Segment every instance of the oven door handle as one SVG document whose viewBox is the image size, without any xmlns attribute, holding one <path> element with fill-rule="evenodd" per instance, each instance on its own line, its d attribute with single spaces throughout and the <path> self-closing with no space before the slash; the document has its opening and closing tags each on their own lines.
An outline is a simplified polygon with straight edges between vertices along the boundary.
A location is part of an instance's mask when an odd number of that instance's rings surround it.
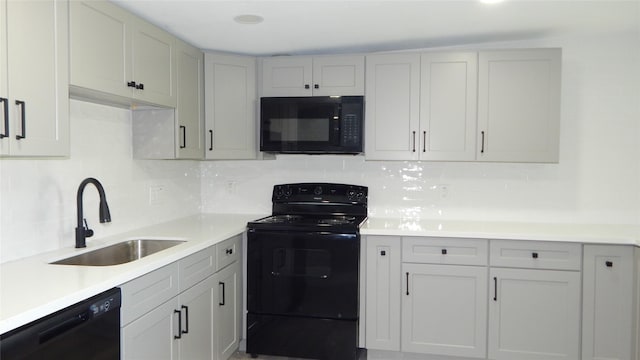
<svg viewBox="0 0 640 360">
<path fill-rule="evenodd" d="M 325 274 L 317 276 L 312 276 L 291 274 L 290 277 L 295 278 L 307 277 L 308 278 L 326 279 L 330 278 L 328 274 Z M 276 277 L 280 277 L 281 275 L 281 273 L 272 271 L 271 274 L 272 276 Z"/>
</svg>

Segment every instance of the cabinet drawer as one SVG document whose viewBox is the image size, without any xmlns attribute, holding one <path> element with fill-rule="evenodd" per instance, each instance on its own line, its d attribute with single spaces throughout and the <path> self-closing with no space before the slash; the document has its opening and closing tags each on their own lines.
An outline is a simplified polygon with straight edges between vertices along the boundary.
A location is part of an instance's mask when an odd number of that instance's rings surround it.
<svg viewBox="0 0 640 360">
<path fill-rule="evenodd" d="M 162 304 L 179 293 L 178 277 L 179 265 L 175 262 L 152 272 L 121 285 L 122 295 L 121 322 L 121 327 Z"/>
<path fill-rule="evenodd" d="M 215 245 L 208 248 L 191 255 L 179 261 L 180 277 L 180 289 L 183 291 L 191 287 L 197 283 L 205 279 L 216 272 L 216 268 Z"/>
<path fill-rule="evenodd" d="M 488 241 L 481 239 L 422 237 L 404 237 L 402 240 L 402 262 L 425 263 L 445 264 L 468 265 L 487 265 Z"/>
<path fill-rule="evenodd" d="M 219 270 L 234 262 L 239 258 L 240 254 L 242 239 L 242 235 L 238 235 L 220 243 L 216 245 L 216 259 L 217 265 L 216 269 Z"/>
<path fill-rule="evenodd" d="M 543 269 L 570 270 L 580 271 L 581 267 L 581 244 L 574 243 L 541 242 L 535 241 L 492 240 L 490 246 L 490 266 Z"/>
</svg>

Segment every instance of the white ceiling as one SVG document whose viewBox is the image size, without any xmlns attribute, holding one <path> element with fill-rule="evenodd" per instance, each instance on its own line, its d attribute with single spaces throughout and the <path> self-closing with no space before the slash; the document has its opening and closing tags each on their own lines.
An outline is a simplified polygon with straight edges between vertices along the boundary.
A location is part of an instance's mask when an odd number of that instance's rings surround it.
<svg viewBox="0 0 640 360">
<path fill-rule="evenodd" d="M 473 0 L 361 0 L 349 1 L 327 0 L 253 0 L 249 1 L 195 0 L 111 0 L 201 49 L 254 55 L 334 53 L 383 51 L 416 48 L 427 48 L 488 42 L 531 39 L 576 32 L 640 31 L 640 0 L 623 1 L 613 0 L 582 1 L 578 0 L 510 0 L 497 4 L 483 4 Z M 232 18 L 242 14 L 255 14 L 264 17 L 264 22 L 254 25 L 245 25 L 234 22 Z"/>
</svg>

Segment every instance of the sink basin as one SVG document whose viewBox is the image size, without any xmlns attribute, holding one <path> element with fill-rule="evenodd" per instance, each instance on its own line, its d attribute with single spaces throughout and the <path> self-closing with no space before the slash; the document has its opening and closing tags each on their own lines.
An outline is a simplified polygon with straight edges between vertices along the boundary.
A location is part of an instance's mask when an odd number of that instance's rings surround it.
<svg viewBox="0 0 640 360">
<path fill-rule="evenodd" d="M 102 248 L 78 255 L 53 262 L 50 264 L 73 265 L 96 266 L 103 266 L 116 265 L 130 262 L 183 243 L 183 240 L 166 240 L 144 239 L 135 239 L 121 242 Z"/>
</svg>

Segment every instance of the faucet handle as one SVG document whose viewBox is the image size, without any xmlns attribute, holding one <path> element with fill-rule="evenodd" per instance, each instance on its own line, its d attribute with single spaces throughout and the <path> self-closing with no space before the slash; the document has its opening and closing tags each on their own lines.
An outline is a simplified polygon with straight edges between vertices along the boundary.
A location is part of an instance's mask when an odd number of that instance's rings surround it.
<svg viewBox="0 0 640 360">
<path fill-rule="evenodd" d="M 85 223 L 84 229 L 85 237 L 92 237 L 94 234 L 93 230 L 89 229 L 86 219 L 85 217 L 84 220 L 84 225 Z"/>
</svg>

